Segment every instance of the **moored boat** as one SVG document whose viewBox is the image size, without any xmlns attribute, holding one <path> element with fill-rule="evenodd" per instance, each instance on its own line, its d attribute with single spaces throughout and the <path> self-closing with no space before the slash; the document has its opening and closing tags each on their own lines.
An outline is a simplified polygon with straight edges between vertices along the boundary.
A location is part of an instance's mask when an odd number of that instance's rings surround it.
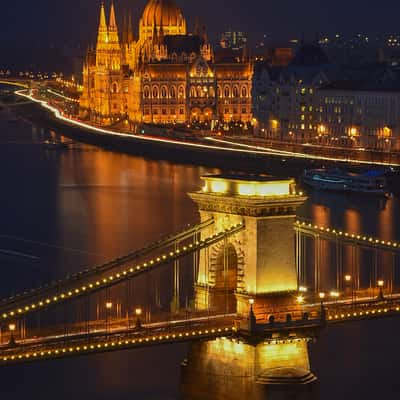
<svg viewBox="0 0 400 400">
<path fill-rule="evenodd" d="M 371 170 L 357 173 L 355 172 L 349 172 L 338 169 L 311 169 L 309 170 L 305 170 L 302 179 L 304 184 L 311 187 L 322 190 L 336 191 L 354 193 L 368 194 L 386 196 L 390 195 L 384 171 L 379 171 Z"/>
</svg>

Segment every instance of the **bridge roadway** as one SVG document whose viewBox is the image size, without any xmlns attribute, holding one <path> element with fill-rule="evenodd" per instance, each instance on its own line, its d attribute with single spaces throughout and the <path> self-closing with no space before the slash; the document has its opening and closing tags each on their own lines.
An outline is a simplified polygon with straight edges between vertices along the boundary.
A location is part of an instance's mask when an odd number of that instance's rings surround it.
<svg viewBox="0 0 400 400">
<path fill-rule="evenodd" d="M 239 337 L 245 340 L 249 334 L 255 334 L 258 339 L 270 344 L 307 340 L 315 336 L 316 332 L 327 325 L 388 317 L 400 316 L 400 294 L 389 298 L 361 299 L 352 302 L 348 300 L 330 301 L 323 305 L 317 303 L 303 304 L 302 313 L 307 311 L 307 319 L 303 314 L 299 314 L 298 310 L 292 313 L 294 319 L 286 321 L 287 309 L 273 315 L 277 318 L 272 323 L 264 320 L 258 320 L 254 332 L 249 332 L 247 328 L 248 320 L 235 314 L 196 315 L 191 318 L 179 319 L 129 327 L 120 322 L 110 328 L 104 327 L 88 333 L 77 333 L 66 335 L 53 334 L 30 338 L 14 345 L 9 344 L 0 346 L 0 366 L 6 366 L 15 364 L 46 360 L 142 347 L 200 340 L 212 340 L 222 336 L 234 340 Z"/>
<path fill-rule="evenodd" d="M 234 314 L 218 315 L 163 322 L 143 325 L 127 329 L 126 326 L 116 326 L 111 329 L 104 329 L 83 334 L 74 334 L 67 337 L 63 335 L 45 336 L 26 340 L 22 343 L 0 347 L 0 366 L 24 362 L 28 362 L 88 354 L 164 344 L 212 339 L 219 337 L 231 335 L 235 330 L 233 324 Z"/>
<path fill-rule="evenodd" d="M 133 266 L 126 266 L 126 263 L 112 274 L 107 271 L 108 275 L 100 277 L 96 270 L 91 276 L 91 278 L 83 283 L 79 277 L 75 282 L 68 279 L 65 284 L 57 283 L 44 289 L 44 292 L 40 289 L 31 295 L 28 293 L 24 295 L 15 297 L 8 302 L 6 300 L 0 307 L 1 321 L 5 321 L 21 316 L 59 304 L 97 292 L 133 278 L 144 273 L 176 260 L 217 243 L 222 240 L 245 229 L 244 223 L 240 223 L 210 237 L 195 241 L 194 243 L 182 244 L 167 253 L 162 254 L 155 256 Z M 121 266 L 118 263 L 112 267 Z"/>
<path fill-rule="evenodd" d="M 400 242 L 383 240 L 379 238 L 364 234 L 347 232 L 336 228 L 323 226 L 310 223 L 303 220 L 296 220 L 294 227 L 295 231 L 302 234 L 314 237 L 318 237 L 324 239 L 335 242 L 338 240 L 342 243 L 350 244 L 368 248 L 379 249 L 396 253 L 400 252 Z"/>
</svg>

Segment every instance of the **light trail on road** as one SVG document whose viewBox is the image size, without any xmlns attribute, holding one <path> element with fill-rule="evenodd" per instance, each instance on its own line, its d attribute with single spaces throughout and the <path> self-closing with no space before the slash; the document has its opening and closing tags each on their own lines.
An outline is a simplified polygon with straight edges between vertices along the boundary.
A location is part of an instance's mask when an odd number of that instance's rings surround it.
<svg viewBox="0 0 400 400">
<path fill-rule="evenodd" d="M 24 90 L 19 90 L 14 92 L 20 96 L 24 97 L 40 105 L 44 108 L 52 112 L 56 118 L 69 124 L 83 128 L 90 131 L 106 134 L 123 138 L 133 138 L 138 141 L 171 144 L 177 146 L 195 148 L 205 150 L 213 150 L 225 153 L 230 153 L 254 155 L 286 157 L 309 160 L 316 160 L 334 162 L 341 162 L 364 165 L 371 165 L 371 162 L 360 160 L 321 156 L 278 150 L 256 146 L 241 144 L 225 140 L 207 137 L 207 140 L 222 144 L 227 144 L 231 146 L 237 146 L 242 148 L 224 147 L 220 146 L 186 142 L 143 135 L 130 134 L 97 127 L 83 122 L 66 117 L 56 108 L 48 104 L 46 101 L 37 99 L 30 94 L 26 94 Z M 387 166 L 400 166 L 400 164 L 381 162 L 375 162 L 374 165 Z"/>
</svg>

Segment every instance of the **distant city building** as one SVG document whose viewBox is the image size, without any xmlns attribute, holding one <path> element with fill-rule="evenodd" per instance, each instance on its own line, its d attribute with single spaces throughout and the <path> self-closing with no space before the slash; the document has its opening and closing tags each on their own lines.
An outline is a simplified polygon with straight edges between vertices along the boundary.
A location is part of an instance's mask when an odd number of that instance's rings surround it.
<svg viewBox="0 0 400 400">
<path fill-rule="evenodd" d="M 274 67 L 265 63 L 257 63 L 255 67 L 253 90 L 253 113 L 258 122 L 260 135 L 270 139 L 284 141 L 308 142 L 329 145 L 355 147 L 383 150 L 400 150 L 400 69 L 383 64 L 373 64 L 358 66 L 339 67 L 329 63 L 326 56 L 320 47 L 314 44 L 305 44 L 300 47 L 293 61 L 286 67 Z"/>
<path fill-rule="evenodd" d="M 261 134 L 267 137 L 277 139 L 289 139 L 296 138 L 302 140 L 314 137 L 317 127 L 317 119 L 318 113 L 315 92 L 318 87 L 330 82 L 329 76 L 334 73 L 334 68 L 330 65 L 327 56 L 317 44 L 302 44 L 298 50 L 292 62 L 286 67 L 274 67 L 266 63 L 256 65 L 253 83 L 253 108 L 254 116 L 258 121 Z"/>
<path fill-rule="evenodd" d="M 239 50 L 244 48 L 247 44 L 248 39 L 246 33 L 239 31 L 238 31 L 229 30 L 221 34 L 220 44 L 222 48 L 229 48 L 235 50 Z"/>
<path fill-rule="evenodd" d="M 83 70 L 83 92 L 80 102 L 82 116 L 102 125 L 111 124 L 121 120 L 158 124 L 198 122 L 202 123 L 239 121 L 250 122 L 252 118 L 251 101 L 251 91 L 253 68 L 244 50 L 239 56 L 230 51 L 219 57 L 210 44 L 205 30 L 189 35 L 186 21 L 180 8 L 171 0 L 149 0 L 140 19 L 138 37 L 134 37 L 130 18 L 125 18 L 125 23 L 120 38 L 113 3 L 108 24 L 106 20 L 104 5 L 101 6 L 100 21 L 96 49 L 89 50 Z"/>
<path fill-rule="evenodd" d="M 400 150 L 400 78 L 387 71 L 378 81 L 371 79 L 364 81 L 357 80 L 337 81 L 319 89 L 317 95 L 320 106 L 320 112 L 318 130 L 318 135 L 322 143 L 345 145 L 385 150 Z"/>
</svg>

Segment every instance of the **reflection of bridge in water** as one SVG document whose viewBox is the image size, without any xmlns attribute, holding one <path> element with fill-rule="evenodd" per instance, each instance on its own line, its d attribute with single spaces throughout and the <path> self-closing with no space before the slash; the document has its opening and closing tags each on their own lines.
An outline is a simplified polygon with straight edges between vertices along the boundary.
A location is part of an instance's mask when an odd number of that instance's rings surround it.
<svg viewBox="0 0 400 400">
<path fill-rule="evenodd" d="M 192 342 L 191 358 L 186 369 L 188 377 L 204 365 L 217 371 L 229 369 L 246 378 L 246 385 L 257 391 L 255 384 L 306 383 L 314 381 L 308 361 L 307 342 L 315 337 L 319 330 L 333 323 L 396 315 L 400 313 L 399 274 L 395 274 L 400 243 L 387 241 L 354 232 L 346 232 L 330 227 L 317 226 L 307 221 L 296 221 L 296 210 L 306 199 L 303 194 L 295 192 L 294 181 L 262 177 L 228 176 L 204 176 L 205 186 L 201 191 L 189 194 L 199 207 L 200 222 L 120 258 L 4 300 L 0 302 L 0 366 L 179 342 Z"/>
</svg>

